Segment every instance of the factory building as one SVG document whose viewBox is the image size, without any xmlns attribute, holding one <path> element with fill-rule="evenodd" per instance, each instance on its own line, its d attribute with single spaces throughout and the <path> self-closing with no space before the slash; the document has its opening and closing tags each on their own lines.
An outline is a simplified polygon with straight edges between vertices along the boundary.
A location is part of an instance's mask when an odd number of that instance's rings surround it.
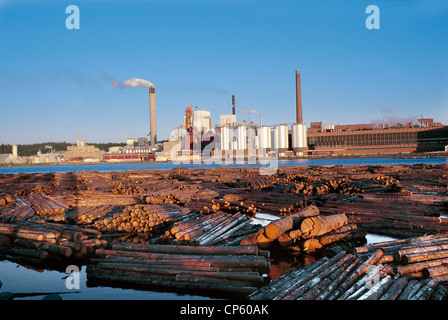
<svg viewBox="0 0 448 320">
<path fill-rule="evenodd" d="M 92 145 L 88 145 L 85 140 L 77 140 L 76 146 L 68 146 L 66 151 L 65 158 L 69 161 L 83 161 L 87 162 L 91 161 L 93 162 L 97 161 L 101 161 L 103 156 L 104 152 Z"/>
<path fill-rule="evenodd" d="M 392 127 L 387 126 L 375 129 L 373 124 L 350 126 L 335 126 L 330 130 L 324 130 L 319 132 L 309 131 L 307 140 L 308 146 L 307 155 L 354 155 L 377 154 L 386 154 L 420 152 L 424 152 L 445 151 L 448 141 L 448 127 L 434 122 L 433 119 L 420 119 L 421 126 L 399 125 Z"/>
<path fill-rule="evenodd" d="M 109 162 L 119 162 L 140 161 L 144 161 L 155 160 L 155 152 L 156 147 L 150 145 L 150 141 L 145 137 L 141 137 L 136 139 L 129 137 L 126 140 L 126 146 L 120 147 L 110 147 L 108 152 L 103 155 L 103 160 Z"/>
</svg>

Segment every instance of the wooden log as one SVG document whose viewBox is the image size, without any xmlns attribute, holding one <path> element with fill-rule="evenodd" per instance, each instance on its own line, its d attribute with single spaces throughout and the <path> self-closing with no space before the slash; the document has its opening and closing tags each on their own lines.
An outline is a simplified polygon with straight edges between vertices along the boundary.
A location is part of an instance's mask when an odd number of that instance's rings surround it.
<svg viewBox="0 0 448 320">
<path fill-rule="evenodd" d="M 414 263 L 406 265 L 398 265 L 396 268 L 398 273 L 402 275 L 416 273 L 422 271 L 424 268 L 429 267 L 433 267 L 448 263 L 448 258 L 444 258 L 442 259 L 430 260 L 417 263 Z"/>
<path fill-rule="evenodd" d="M 130 250 L 144 252 L 160 253 L 173 254 L 178 254 L 205 255 L 257 255 L 262 251 L 256 246 L 227 247 L 203 246 L 187 246 L 165 245 L 142 245 L 122 243 L 115 243 L 111 245 L 111 250 L 123 250 L 121 251 Z"/>
<path fill-rule="evenodd" d="M 316 300 L 326 300 L 336 289 L 343 281 L 352 270 L 360 263 L 361 259 L 357 257 L 355 257 L 352 261 L 341 274 L 334 279 L 316 298 Z"/>
<path fill-rule="evenodd" d="M 446 300 L 446 299 L 448 295 L 448 290 L 446 287 L 439 283 L 432 296 L 431 295 L 431 300 Z"/>
<path fill-rule="evenodd" d="M 418 291 L 421 286 L 421 282 L 415 279 L 411 279 L 413 280 L 409 280 L 407 284 L 403 290 L 397 298 L 397 300 L 408 300 L 410 296 L 411 296 L 416 292 Z"/>
<path fill-rule="evenodd" d="M 440 259 L 444 258 L 448 258 L 448 250 L 443 250 L 441 251 L 432 251 L 419 253 L 407 254 L 402 255 L 401 262 L 404 264 L 408 264 L 430 260 Z"/>
<path fill-rule="evenodd" d="M 276 292 L 272 295 L 272 300 L 282 300 L 289 295 L 299 288 L 305 283 L 311 279 L 325 268 L 332 264 L 333 261 L 329 262 L 330 259 L 322 259 L 310 265 L 306 268 L 306 272 L 303 273 L 303 276 L 297 278 L 292 281 L 287 283 L 285 288 Z M 341 258 L 346 252 L 342 252 L 338 258 Z"/>
<path fill-rule="evenodd" d="M 23 256 L 23 257 L 35 259 L 39 261 L 43 261 L 47 259 L 49 255 L 47 251 L 31 249 L 17 247 L 5 246 L 4 247 L 0 247 L 0 253 L 4 253 L 9 254 L 15 256 Z"/>
<path fill-rule="evenodd" d="M 413 248 L 403 249 L 399 250 L 394 253 L 394 259 L 397 263 L 401 263 L 402 261 L 402 257 L 405 255 L 414 254 L 418 254 L 437 251 L 444 251 L 448 250 L 448 244 L 439 244 L 441 245 L 432 246 L 412 247 Z M 404 260 L 403 263 L 407 263 Z"/>
<path fill-rule="evenodd" d="M 13 244 L 18 246 L 21 247 L 33 249 L 43 250 L 49 253 L 49 254 L 53 254 L 65 257 L 67 257 L 67 258 L 71 256 L 73 252 L 72 248 L 65 246 L 58 245 L 44 242 L 34 241 L 23 239 L 14 239 Z"/>
<path fill-rule="evenodd" d="M 365 273 L 369 267 L 377 263 L 384 254 L 382 250 L 378 249 L 374 253 L 370 255 L 370 257 L 357 267 L 351 274 L 347 276 L 343 283 L 341 283 L 340 287 L 329 297 L 333 300 L 338 298 L 343 299 L 347 298 L 350 294 L 349 293 L 349 288 L 359 280 Z"/>
<path fill-rule="evenodd" d="M 316 216 L 319 214 L 319 210 L 316 206 L 312 205 L 297 212 L 289 215 L 278 220 L 273 221 L 265 227 L 265 233 L 266 237 L 272 241 L 278 239 L 280 235 L 291 229 L 297 228 L 304 217 Z"/>
<path fill-rule="evenodd" d="M 377 283 L 370 289 L 360 297 L 359 296 L 358 300 L 376 300 L 380 299 L 380 298 L 384 292 L 386 292 L 392 282 L 392 277 L 389 275 L 387 275 Z"/>
<path fill-rule="evenodd" d="M 291 288 L 284 292 L 279 295 L 276 299 L 288 300 L 292 300 L 297 298 L 314 284 L 316 284 L 319 280 L 316 279 L 321 279 L 325 277 L 331 269 L 331 267 L 338 261 L 339 261 L 346 256 L 346 252 L 341 252 L 333 257 L 311 272 L 305 277 L 302 280 L 302 282 L 297 283 Z M 311 280 L 314 278 L 316 280 Z"/>
<path fill-rule="evenodd" d="M 346 266 L 351 264 L 351 262 L 356 258 L 352 255 L 347 253 L 347 255 L 331 266 L 327 272 L 321 274 L 317 279 L 315 278 L 310 281 L 311 283 L 310 288 L 305 292 L 300 295 L 297 299 L 300 300 L 314 300 L 322 291 L 326 291 L 329 285 L 343 273 Z"/>
<path fill-rule="evenodd" d="M 10 237 L 2 235 L 0 235 L 0 247 L 3 246 L 8 245 L 12 242 L 11 241 Z"/>
<path fill-rule="evenodd" d="M 399 276 L 401 277 L 396 278 L 385 293 L 383 294 L 379 300 L 396 300 L 406 286 L 408 282 L 409 281 L 407 277 L 403 277 Z"/>
<path fill-rule="evenodd" d="M 418 292 L 416 292 L 413 296 L 408 299 L 410 300 L 429 300 L 435 290 L 435 288 L 438 286 L 438 282 L 433 279 L 431 279 L 424 283 L 423 285 Z"/>
<path fill-rule="evenodd" d="M 339 214 L 337 215 L 312 217 L 304 219 L 300 226 L 300 230 L 302 231 L 302 238 L 308 238 L 322 235 L 337 229 L 347 224 L 348 222 L 347 218 L 345 214 Z"/>
<path fill-rule="evenodd" d="M 116 256 L 156 260 L 177 259 L 183 260 L 187 259 L 194 260 L 206 260 L 212 266 L 221 266 L 250 267 L 259 268 L 265 270 L 269 269 L 270 265 L 266 258 L 267 257 L 249 255 L 249 256 L 209 256 L 184 255 L 176 254 L 151 253 L 145 252 L 133 252 L 102 249 L 95 249 L 95 255 L 104 256 Z"/>
<path fill-rule="evenodd" d="M 448 275 L 448 264 L 443 264 L 436 266 L 426 267 L 422 269 L 422 274 L 424 278 L 432 278 Z"/>
</svg>

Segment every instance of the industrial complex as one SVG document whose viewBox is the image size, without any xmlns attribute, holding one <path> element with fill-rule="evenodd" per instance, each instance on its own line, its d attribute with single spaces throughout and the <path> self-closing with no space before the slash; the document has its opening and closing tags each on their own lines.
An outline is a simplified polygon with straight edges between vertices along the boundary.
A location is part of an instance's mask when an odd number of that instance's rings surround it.
<svg viewBox="0 0 448 320">
<path fill-rule="evenodd" d="M 401 123 L 383 125 L 379 128 L 373 124 L 335 125 L 322 125 L 322 122 L 311 122 L 309 128 L 303 120 L 301 92 L 300 71 L 295 71 L 296 93 L 296 122 L 271 125 L 263 125 L 260 114 L 260 125 L 252 122 L 238 122 L 235 113 L 235 97 L 232 95 L 232 114 L 220 115 L 220 124 L 213 130 L 202 117 L 209 118 L 209 114 L 202 110 L 192 110 L 190 105 L 185 112 L 184 123 L 175 129 L 170 141 L 164 144 L 163 156 L 170 156 L 170 160 L 182 156 L 210 156 L 215 158 L 240 157 L 253 157 L 262 158 L 271 156 L 286 157 L 322 155 L 368 155 L 447 151 L 448 145 L 448 127 L 430 118 L 419 119 L 419 124 Z M 181 143 L 182 148 L 177 148 L 175 152 L 168 152 L 176 143 Z"/>
<path fill-rule="evenodd" d="M 85 140 L 78 140 L 75 146 L 68 147 L 66 151 L 53 152 L 43 154 L 39 152 L 36 156 L 25 159 L 18 156 L 17 145 L 13 147 L 12 153 L 0 155 L 0 163 L 12 163 L 85 162 L 161 161 L 188 160 L 196 159 L 201 160 L 206 157 L 212 159 L 261 159 L 271 157 L 285 157 L 335 155 L 369 155 L 426 152 L 448 152 L 448 126 L 429 118 L 418 119 L 418 123 L 392 123 L 380 125 L 368 124 L 323 125 L 322 122 L 310 122 L 309 126 L 303 121 L 300 71 L 295 71 L 296 109 L 295 121 L 270 125 L 263 124 L 262 115 L 255 111 L 260 117 L 260 123 L 238 121 L 235 111 L 235 96 L 232 94 L 232 113 L 220 115 L 218 124 L 213 128 L 210 111 L 190 105 L 186 108 L 182 124 L 174 128 L 169 140 L 159 142 L 157 138 L 156 103 L 156 87 L 148 81 L 150 126 L 149 138 L 127 138 L 125 146 L 111 147 L 108 152 L 101 151 L 92 146 L 87 145 Z"/>
</svg>

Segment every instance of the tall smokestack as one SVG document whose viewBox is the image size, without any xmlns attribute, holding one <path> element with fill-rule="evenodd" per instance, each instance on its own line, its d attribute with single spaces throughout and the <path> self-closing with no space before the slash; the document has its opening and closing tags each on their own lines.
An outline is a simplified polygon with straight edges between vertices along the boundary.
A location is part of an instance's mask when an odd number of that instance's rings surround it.
<svg viewBox="0 0 448 320">
<path fill-rule="evenodd" d="M 150 111 L 150 144 L 151 146 L 155 146 L 157 142 L 157 132 L 156 111 L 156 97 L 155 86 L 151 85 L 149 88 Z"/>
<path fill-rule="evenodd" d="M 302 109 L 301 92 L 300 75 L 300 71 L 298 70 L 296 70 L 296 123 L 300 124 L 303 123 Z"/>
<path fill-rule="evenodd" d="M 235 97 L 236 96 L 232 95 L 232 114 L 235 115 Z"/>
</svg>

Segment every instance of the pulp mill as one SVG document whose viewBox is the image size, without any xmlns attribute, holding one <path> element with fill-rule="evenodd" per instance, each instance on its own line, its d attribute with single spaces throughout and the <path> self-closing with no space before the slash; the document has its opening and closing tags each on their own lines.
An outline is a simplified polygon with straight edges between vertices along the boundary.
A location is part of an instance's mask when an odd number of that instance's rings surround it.
<svg viewBox="0 0 448 320">
<path fill-rule="evenodd" d="M 296 93 L 296 113 L 295 122 L 284 123 L 273 125 L 263 125 L 260 113 L 260 124 L 249 122 L 237 122 L 235 112 L 235 97 L 232 95 L 232 114 L 220 115 L 220 123 L 212 133 L 210 113 L 204 110 L 192 110 L 191 106 L 186 110 L 183 128 L 187 134 L 177 134 L 178 139 L 182 136 L 183 142 L 182 146 L 183 152 L 200 153 L 206 150 L 211 156 L 234 157 L 265 157 L 271 155 L 282 157 L 309 155 L 358 155 L 448 151 L 448 127 L 430 118 L 422 118 L 418 120 L 420 124 L 388 124 L 378 127 L 373 124 L 335 125 L 322 125 L 322 122 L 311 122 L 309 129 L 303 120 L 300 71 L 295 71 Z"/>
</svg>

